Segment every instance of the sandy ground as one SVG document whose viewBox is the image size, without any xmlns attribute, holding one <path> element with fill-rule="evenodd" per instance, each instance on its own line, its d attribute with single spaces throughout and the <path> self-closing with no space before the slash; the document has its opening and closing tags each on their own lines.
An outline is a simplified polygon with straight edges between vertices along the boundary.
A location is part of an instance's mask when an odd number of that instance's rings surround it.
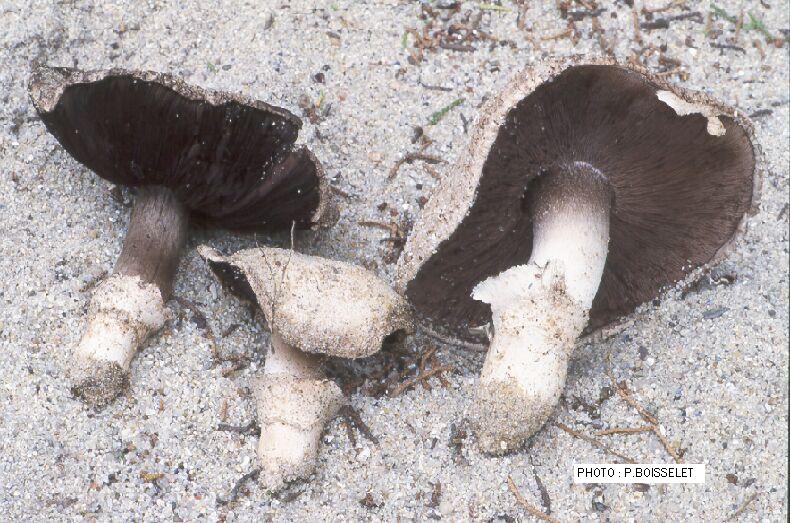
<svg viewBox="0 0 790 523">
<path fill-rule="evenodd" d="M 613 52 L 623 60 L 641 48 L 665 49 L 666 63 L 649 50 L 639 58 L 658 71 L 679 67 L 687 86 L 709 92 L 752 115 L 767 160 L 761 206 L 731 255 L 714 270 L 732 283 L 669 293 L 628 317 L 622 327 L 578 344 L 556 421 L 588 436 L 603 428 L 643 425 L 639 415 L 611 390 L 605 355 L 611 352 L 613 372 L 658 419 L 667 440 L 683 452 L 683 461 L 708 464 L 707 484 L 682 486 L 572 485 L 569 467 L 577 462 L 613 462 L 613 457 L 549 422 L 524 451 L 496 459 L 480 455 L 465 428 L 465 413 L 483 356 L 416 335 L 403 355 L 389 354 L 342 370 L 344 384 L 357 374 L 366 381 L 349 398 L 378 441 L 376 445 L 356 430 L 354 446 L 341 418 L 328 425 L 315 478 L 274 496 L 248 481 L 233 502 L 225 503 L 235 482 L 255 467 L 255 436 L 217 430 L 219 422 L 243 426 L 255 418 L 249 384 L 261 367 L 269 335 L 247 306 L 226 294 L 193 250 L 203 242 L 231 251 L 260 242 L 282 244 L 286 239 L 241 236 L 195 229 L 180 267 L 174 294 L 194 304 L 207 320 L 172 300 L 173 318 L 134 360 L 130 393 L 102 412 L 90 412 L 72 397 L 63 373 L 82 330 L 92 284 L 113 266 L 129 216 L 130 193 L 121 202 L 110 196 L 111 186 L 71 159 L 37 119 L 25 91 L 32 62 L 91 68 L 127 67 L 169 71 L 208 88 L 239 91 L 303 114 L 302 107 L 321 101 L 316 122 L 306 121 L 300 139 L 314 150 L 333 178 L 342 215 L 334 230 L 296 236 L 296 249 L 367 265 L 391 282 L 393 266 L 387 231 L 360 225 L 360 221 L 398 222 L 405 229 L 437 180 L 421 162 L 403 165 L 392 182 L 386 179 L 396 160 L 420 147 L 410 141 L 417 125 L 434 141 L 424 151 L 447 161 L 431 167 L 437 176 L 449 176 L 482 100 L 504 84 L 514 71 L 549 56 L 602 51 L 590 17 L 575 22 L 578 42 L 561 35 L 568 26 L 553 2 L 533 2 L 517 24 L 518 5 L 463 2 L 451 22 L 474 23 L 494 39 L 471 42 L 474 51 L 426 50 L 419 63 L 408 62 L 415 40 L 403 32 L 425 26 L 418 2 L 202 1 L 130 1 L 121 2 L 0 0 L 0 421 L 0 520 L 202 521 L 447 520 L 529 520 L 507 487 L 508 475 L 529 503 L 562 521 L 723 520 L 740 509 L 740 521 L 785 521 L 787 511 L 788 249 L 788 48 L 767 41 L 788 33 L 788 2 L 721 0 L 717 6 L 736 18 L 742 6 L 746 22 L 741 31 L 720 12 L 707 25 L 708 3 L 693 6 L 699 16 L 679 6 L 639 18 L 643 24 L 669 18 L 668 28 L 633 30 L 632 8 L 625 2 L 602 2 L 598 21 Z M 435 379 L 395 397 L 374 394 L 381 369 L 392 368 L 394 383 L 413 373 L 417 354 L 436 345 L 440 362 L 454 366 L 445 386 Z M 653 433 L 599 437 L 612 448 L 640 462 L 668 462 L 670 458 Z M 244 356 L 250 364 L 234 372 L 230 361 L 213 363 L 210 330 L 220 353 Z M 463 101 L 432 126 L 430 116 L 460 97 Z M 434 28 L 446 27 L 449 11 L 440 9 Z"/>
</svg>

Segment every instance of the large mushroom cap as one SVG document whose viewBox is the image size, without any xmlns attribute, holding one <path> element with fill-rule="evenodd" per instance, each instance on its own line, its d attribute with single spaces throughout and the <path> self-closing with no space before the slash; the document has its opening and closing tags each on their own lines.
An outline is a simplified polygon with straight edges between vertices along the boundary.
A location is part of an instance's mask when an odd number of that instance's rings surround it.
<svg viewBox="0 0 790 523">
<path fill-rule="evenodd" d="M 470 297 L 474 285 L 515 265 L 525 264 L 531 255 L 533 231 L 528 194 L 533 180 L 559 166 L 584 162 L 604 174 L 613 192 L 609 252 L 601 284 L 590 314 L 590 327 L 602 326 L 657 295 L 663 286 L 679 281 L 691 270 L 710 261 L 732 239 L 744 216 L 757 201 L 756 161 L 760 151 L 753 145 L 751 124 L 739 113 L 703 95 L 679 89 L 640 69 L 606 60 L 588 62 L 574 60 L 568 63 L 550 63 L 523 71 L 482 110 L 471 143 L 458 168 L 444 179 L 413 229 L 399 263 L 399 284 L 421 315 L 463 337 L 469 328 L 490 321 L 489 306 Z"/>
<path fill-rule="evenodd" d="M 257 303 L 264 313 L 272 331 L 276 333 L 288 344 L 310 353 L 318 353 L 347 358 L 366 357 L 379 351 L 385 337 L 397 331 L 410 329 L 409 308 L 404 299 L 377 277 L 363 268 L 342 262 L 301 254 L 291 250 L 272 248 L 257 248 L 240 251 L 230 256 L 224 256 L 213 249 L 201 245 L 198 251 L 222 281 L 228 285 L 231 291 Z"/>
<path fill-rule="evenodd" d="M 34 71 L 29 87 L 31 99 L 47 128 L 72 156 L 106 180 L 126 186 L 161 185 L 171 188 L 181 202 L 196 215 L 224 227 L 235 229 L 279 229 L 296 222 L 297 227 L 308 227 L 325 217 L 324 203 L 327 188 L 320 164 L 305 147 L 293 147 L 302 121 L 286 110 L 236 95 L 210 91 L 187 85 L 178 79 L 161 73 L 117 70 L 88 72 L 41 66 Z"/>
</svg>

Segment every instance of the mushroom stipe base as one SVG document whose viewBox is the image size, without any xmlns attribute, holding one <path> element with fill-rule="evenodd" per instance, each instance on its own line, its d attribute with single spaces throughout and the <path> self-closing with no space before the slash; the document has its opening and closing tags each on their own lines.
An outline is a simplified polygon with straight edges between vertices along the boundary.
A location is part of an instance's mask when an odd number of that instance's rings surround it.
<svg viewBox="0 0 790 523">
<path fill-rule="evenodd" d="M 128 376 L 130 365 L 139 345 L 150 335 L 165 324 L 165 307 L 159 288 L 151 283 L 146 283 L 138 276 L 114 274 L 96 288 L 89 307 L 87 328 L 75 351 L 71 376 L 74 394 L 93 406 L 102 407 L 124 392 L 128 384 Z"/>
<path fill-rule="evenodd" d="M 103 362 L 91 359 L 77 358 L 71 371 L 74 384 L 70 390 L 74 396 L 81 399 L 86 403 L 98 408 L 106 406 L 129 388 L 129 372 L 114 362 Z"/>
<path fill-rule="evenodd" d="M 552 413 L 564 388 L 568 363 L 575 339 L 582 330 L 588 317 L 583 307 L 567 295 L 563 278 L 555 266 L 549 265 L 544 268 L 533 267 L 535 277 L 538 281 L 510 308 L 496 312 L 493 319 L 494 337 L 485 361 L 479 386 L 475 393 L 470 415 L 480 449 L 491 454 L 503 454 L 520 448 L 527 438 L 539 430 Z"/>
<path fill-rule="evenodd" d="M 608 182 L 600 171 L 583 161 L 544 168 L 529 190 L 529 209 L 534 227 L 532 256 L 527 264 L 516 266 L 475 286 L 473 298 L 491 304 L 493 333 L 471 414 L 478 436 L 478 444 L 483 451 L 498 454 L 516 449 L 545 423 L 557 403 L 564 388 L 569 356 L 589 317 L 589 312 L 603 273 L 609 240 L 609 219 L 612 195 Z"/>
<path fill-rule="evenodd" d="M 332 381 L 325 378 L 321 366 L 323 359 L 320 355 L 306 353 L 284 342 L 278 334 L 272 334 L 271 347 L 266 359 L 263 375 L 258 379 L 254 389 L 257 401 L 258 421 L 261 431 L 258 447 L 258 454 L 262 468 L 259 481 L 266 489 L 277 491 L 290 482 L 308 477 L 315 469 L 320 442 L 320 437 L 327 422 L 335 416 L 345 400 L 340 388 Z"/>
<path fill-rule="evenodd" d="M 165 318 L 165 300 L 171 295 L 173 278 L 187 234 L 188 213 L 170 189 L 160 186 L 148 186 L 140 189 L 136 197 L 123 247 L 115 266 L 113 274 L 96 288 L 89 307 L 88 325 L 75 354 L 79 371 L 72 371 L 75 395 L 97 407 L 103 406 L 122 393 L 128 384 L 128 374 L 131 362 L 139 346 L 149 336 L 163 326 Z"/>
<path fill-rule="evenodd" d="M 289 375 L 274 375 L 261 377 L 256 386 L 258 420 L 261 431 L 258 447 L 258 454 L 262 468 L 259 481 L 267 490 L 278 491 L 290 482 L 309 477 L 315 470 L 321 435 L 326 424 L 334 417 L 345 402 L 345 398 L 337 384 L 330 380 L 317 378 L 300 378 Z"/>
</svg>

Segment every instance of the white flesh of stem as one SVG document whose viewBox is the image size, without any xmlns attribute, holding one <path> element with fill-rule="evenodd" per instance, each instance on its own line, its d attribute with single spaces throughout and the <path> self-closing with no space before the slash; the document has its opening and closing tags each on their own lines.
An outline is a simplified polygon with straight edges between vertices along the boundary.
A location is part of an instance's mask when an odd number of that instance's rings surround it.
<svg viewBox="0 0 790 523">
<path fill-rule="evenodd" d="M 474 298 L 490 304 L 492 309 L 493 335 L 482 373 L 474 416 L 479 429 L 478 441 L 487 452 L 503 452 L 519 445 L 542 425 L 551 413 L 564 387 L 568 358 L 574 343 L 586 323 L 588 313 L 599 286 L 607 255 L 609 238 L 609 192 L 589 165 L 574 165 L 566 171 L 555 175 L 539 187 L 532 206 L 534 235 L 532 255 L 527 264 L 514 267 L 477 285 L 472 293 Z"/>
<path fill-rule="evenodd" d="M 127 371 L 140 343 L 152 333 L 163 326 L 165 318 L 164 314 L 165 310 L 160 291 L 156 285 L 144 282 L 137 276 L 128 276 L 116 274 L 103 281 L 96 289 L 90 302 L 88 326 L 76 351 L 76 356 L 83 360 L 101 363 L 116 363 L 122 370 Z"/>
<path fill-rule="evenodd" d="M 261 432 L 258 448 L 258 453 L 262 466 L 261 480 L 265 487 L 275 490 L 280 488 L 287 482 L 309 476 L 314 470 L 322 432 L 326 423 L 336 414 L 342 404 L 343 396 L 338 386 L 333 382 L 324 378 L 320 369 L 320 360 L 318 356 L 305 353 L 287 344 L 278 335 L 272 335 L 272 350 L 267 357 L 263 375 L 256 387 L 258 402 L 258 416 Z"/>
</svg>

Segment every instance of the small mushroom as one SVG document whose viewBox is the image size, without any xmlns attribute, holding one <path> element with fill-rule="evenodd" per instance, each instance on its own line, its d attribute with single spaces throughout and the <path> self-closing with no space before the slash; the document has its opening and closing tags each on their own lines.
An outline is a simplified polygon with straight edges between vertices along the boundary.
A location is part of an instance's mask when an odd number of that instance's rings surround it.
<svg viewBox="0 0 790 523">
<path fill-rule="evenodd" d="M 576 59 L 568 63 L 553 62 L 523 71 L 486 105 L 454 177 L 446 177 L 416 223 L 398 265 L 398 285 L 411 301 L 422 321 L 466 339 L 470 328 L 491 322 L 491 341 L 471 413 L 482 451 L 501 453 L 517 448 L 546 422 L 563 391 L 572 344 L 585 328 L 596 329 L 628 313 L 698 267 L 714 260 L 731 240 L 757 202 L 759 150 L 754 144 L 752 126 L 741 114 L 700 93 L 682 90 L 641 69 L 607 60 L 587 61 Z"/>
<path fill-rule="evenodd" d="M 327 219 L 326 184 L 320 164 L 307 149 L 293 146 L 302 122 L 288 111 L 236 95 L 202 90 L 165 74 L 116 70 L 91 72 L 41 66 L 34 71 L 29 87 L 30 97 L 46 127 L 74 158 L 108 181 L 138 189 L 123 247 L 111 276 L 97 286 L 90 303 L 87 329 L 77 348 L 71 370 L 75 394 L 94 406 L 104 406 L 122 392 L 128 383 L 129 365 L 139 345 L 151 334 L 162 327 L 165 320 L 165 302 L 170 297 L 179 256 L 187 236 L 189 219 L 235 230 L 272 230 L 310 227 Z"/>
<path fill-rule="evenodd" d="M 262 466 L 261 479 L 267 489 L 276 490 L 288 482 L 307 477 L 314 471 L 321 434 L 327 422 L 335 416 L 344 402 L 340 388 L 325 376 L 321 368 L 324 358 L 320 355 L 347 358 L 362 358 L 378 352 L 386 338 L 410 328 L 410 311 L 404 299 L 369 271 L 346 263 L 300 254 L 286 249 L 262 248 L 244 250 L 227 257 L 208 247 L 200 247 L 199 252 L 208 262 L 211 268 L 233 293 L 258 304 L 266 318 L 272 333 L 271 348 L 256 387 L 258 419 L 261 430 L 258 453 Z"/>
</svg>

